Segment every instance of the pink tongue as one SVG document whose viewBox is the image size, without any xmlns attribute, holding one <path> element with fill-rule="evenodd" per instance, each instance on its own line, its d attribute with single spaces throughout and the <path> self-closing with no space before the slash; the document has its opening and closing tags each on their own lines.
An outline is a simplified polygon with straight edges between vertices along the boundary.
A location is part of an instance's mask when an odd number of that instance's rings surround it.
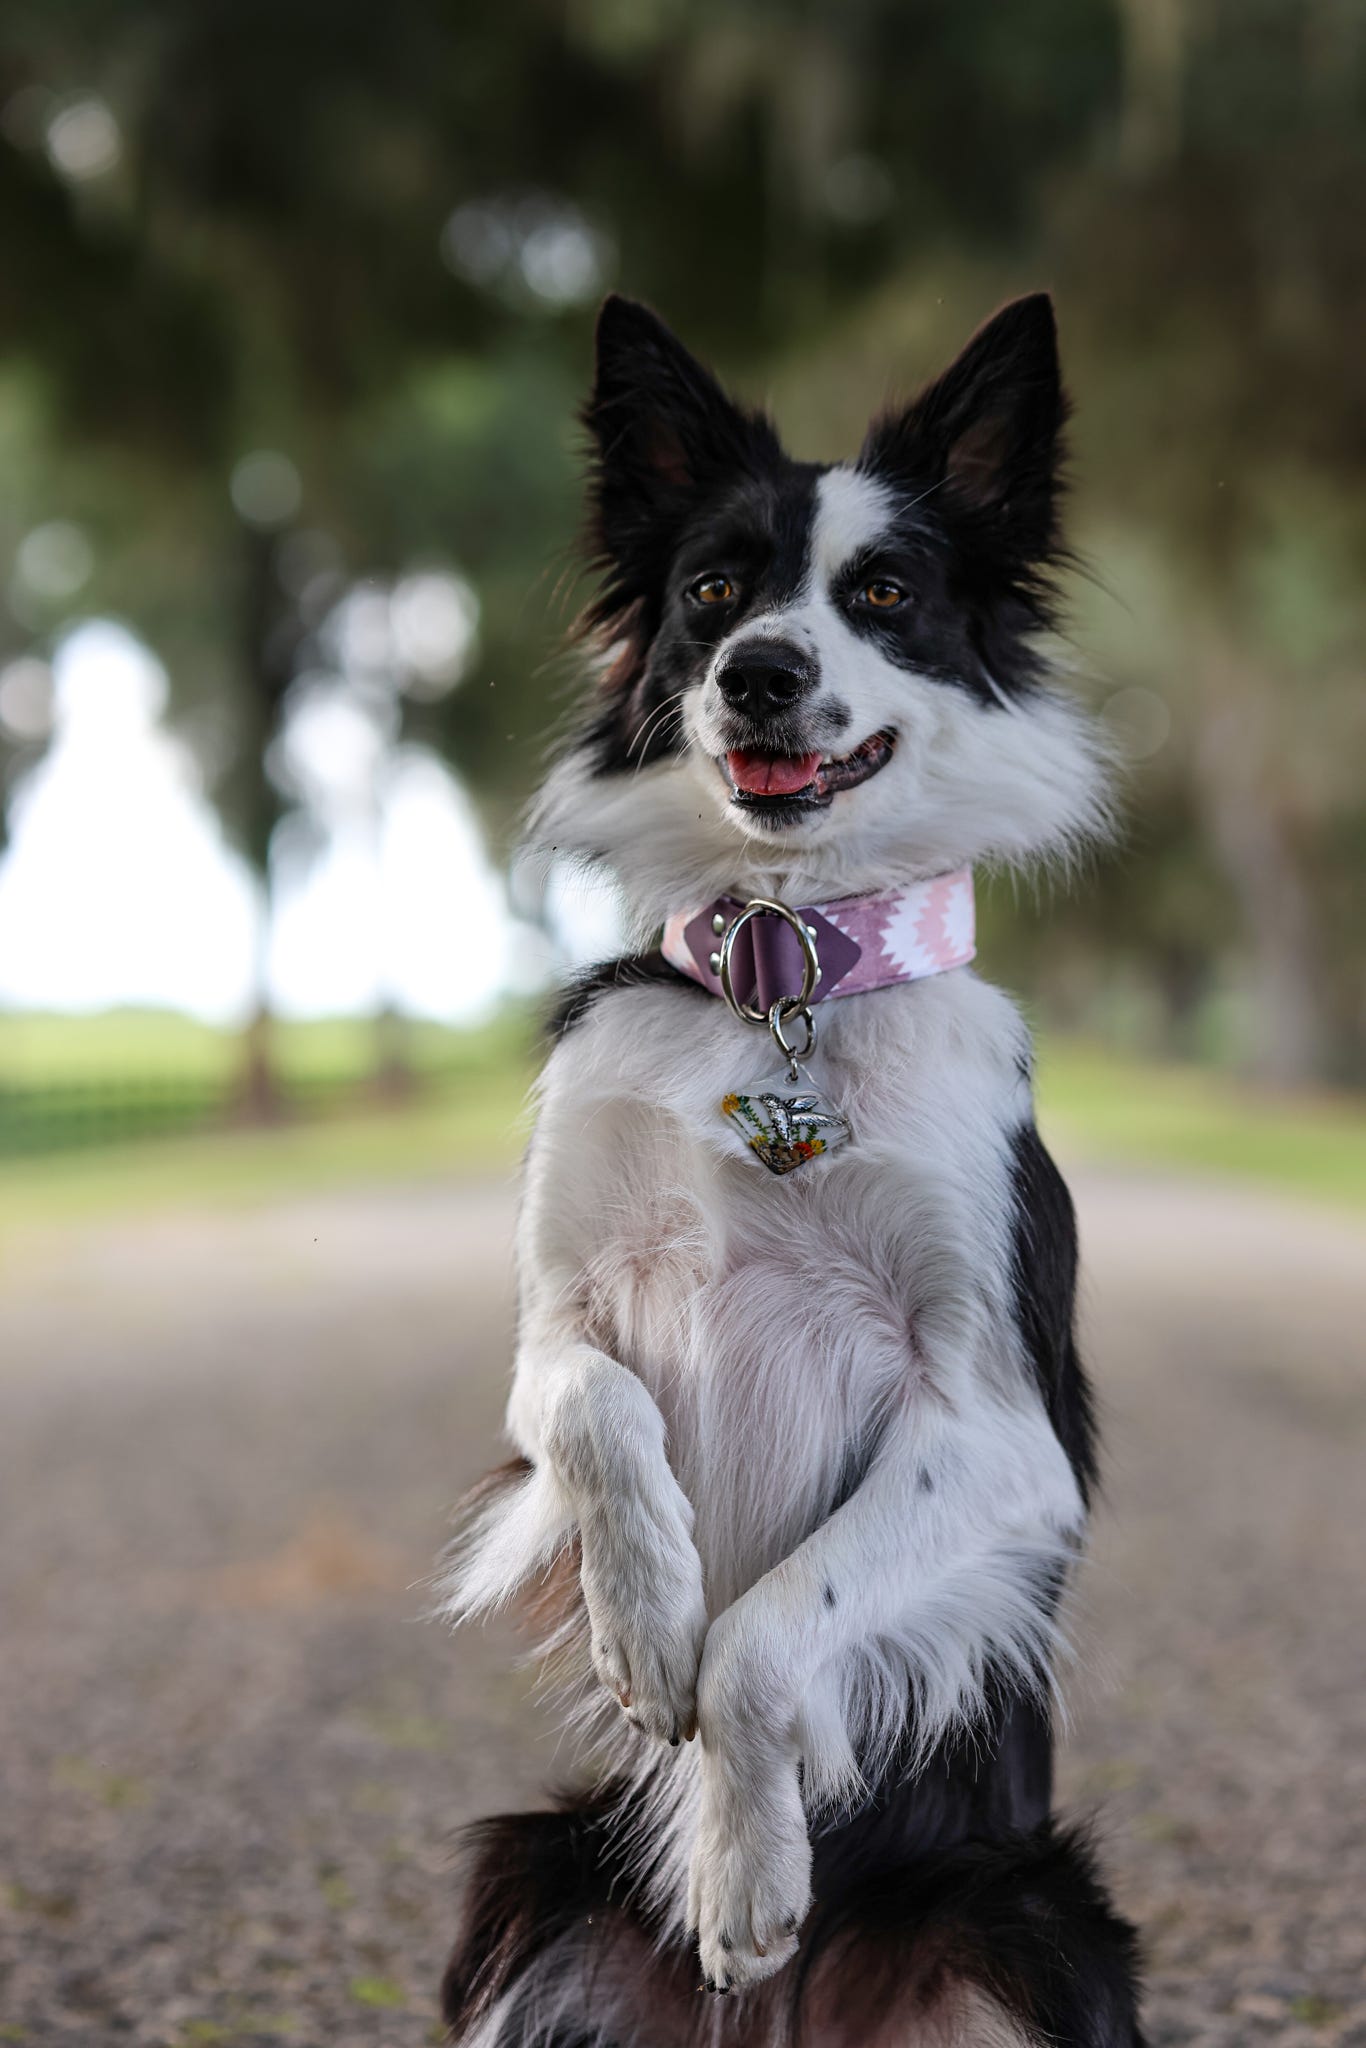
<svg viewBox="0 0 1366 2048">
<path fill-rule="evenodd" d="M 727 756 L 729 775 L 738 790 L 757 795 L 792 795 L 804 789 L 814 780 L 822 758 L 818 752 L 798 757 L 777 757 L 742 751 L 730 751 Z"/>
</svg>

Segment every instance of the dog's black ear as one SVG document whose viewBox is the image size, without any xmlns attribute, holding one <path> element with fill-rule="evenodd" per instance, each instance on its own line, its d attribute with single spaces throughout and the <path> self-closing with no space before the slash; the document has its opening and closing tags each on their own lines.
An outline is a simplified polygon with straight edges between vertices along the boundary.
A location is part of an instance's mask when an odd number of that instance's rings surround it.
<svg viewBox="0 0 1366 2048">
<path fill-rule="evenodd" d="M 931 498 L 941 496 L 943 516 L 964 515 L 992 529 L 997 540 L 1027 560 L 1040 561 L 1055 548 L 1058 471 L 1067 406 L 1061 383 L 1053 306 L 1047 293 L 1038 293 L 1009 302 L 976 333 L 949 369 L 907 408 L 873 423 L 860 456 L 860 468 L 903 478 Z"/>
<path fill-rule="evenodd" d="M 729 472 L 745 473 L 780 452 L 772 427 L 760 416 L 742 411 L 650 308 L 613 294 L 603 303 L 597 326 L 595 383 L 583 417 L 594 443 L 595 456 L 590 486 L 591 539 L 594 550 L 606 563 L 621 566 L 643 552 L 652 559 L 704 489 Z"/>
</svg>

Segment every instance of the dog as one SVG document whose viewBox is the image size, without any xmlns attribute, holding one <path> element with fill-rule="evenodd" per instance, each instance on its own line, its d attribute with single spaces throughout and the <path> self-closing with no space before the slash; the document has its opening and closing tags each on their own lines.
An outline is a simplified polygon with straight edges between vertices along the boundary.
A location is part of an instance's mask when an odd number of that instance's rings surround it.
<svg viewBox="0 0 1366 2048">
<path fill-rule="evenodd" d="M 1051 1770 L 1061 1603 L 1097 1477 L 1092 1401 L 1074 1337 L 1075 1233 L 1070 1198 L 1034 1127 L 1029 1034 L 1014 1003 L 972 971 L 971 870 L 1070 859 L 1108 825 L 1105 755 L 1079 707 L 1052 686 L 1044 646 L 1055 621 L 1064 402 L 1051 300 L 1034 294 L 1004 307 L 915 401 L 874 420 L 857 460 L 829 466 L 789 459 L 767 417 L 738 406 L 650 309 L 613 296 L 600 313 L 590 402 L 593 700 L 533 807 L 533 841 L 608 871 L 629 910 L 636 952 L 578 978 L 559 1009 L 529 1152 L 518 1236 L 520 1315 L 508 1428 L 517 1456 L 474 1491 L 442 1583 L 443 1611 L 458 1620 L 524 1599 L 597 1767 L 593 1781 L 546 1811 L 484 1821 L 472 1834 L 465 1920 L 443 1984 L 449 2036 L 467 2048 L 1140 2048 L 1135 1934 L 1110 1905 L 1085 1837 L 1053 1819 Z"/>
</svg>

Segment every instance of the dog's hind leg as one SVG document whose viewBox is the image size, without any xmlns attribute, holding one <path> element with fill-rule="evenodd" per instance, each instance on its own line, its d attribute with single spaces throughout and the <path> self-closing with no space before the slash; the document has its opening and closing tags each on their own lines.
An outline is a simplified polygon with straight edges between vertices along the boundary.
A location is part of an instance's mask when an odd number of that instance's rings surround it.
<svg viewBox="0 0 1366 2048">
<path fill-rule="evenodd" d="M 669 1942 L 624 1900 L 629 1889 L 620 1846 L 625 1812 L 615 1789 L 552 1809 L 479 1822 L 470 1832 L 464 1922 L 442 1984 L 442 2010 L 451 2041 L 464 2048 L 642 2048 L 696 2048 L 698 2020 L 707 2010 L 694 1953 L 679 1941 Z"/>
<path fill-rule="evenodd" d="M 682 1950 L 661 1954 L 635 1922 L 610 1910 L 587 1919 L 534 1956 L 490 2001 L 471 2010 L 448 1994 L 444 2012 L 450 2040 L 461 2048 L 701 2048 L 712 2043 L 712 2001 L 700 1989 L 692 1959 Z"/>
<path fill-rule="evenodd" d="M 797 1961 L 761 1986 L 718 2000 L 700 1989 L 697 1958 L 689 1947 L 668 1941 L 620 1900 L 621 1874 L 612 1842 L 620 1809 L 601 1801 L 483 1823 L 475 1832 L 464 1928 L 447 1971 L 442 2009 L 456 2048 L 1145 2048 L 1137 2017 L 1137 1960 L 1134 1933 L 1109 1905 L 1084 1841 L 1047 1823 L 1031 1831 L 871 1871 L 818 1855 L 819 1888 L 828 1902 L 813 1915 Z"/>
<path fill-rule="evenodd" d="M 1045 1824 L 1029 1834 L 970 1846 L 862 1880 L 814 1917 L 798 1965 L 796 2041 L 800 2048 L 1145 2048 L 1138 2020 L 1138 1958 L 1134 1931 L 1112 1910 L 1082 1837 Z"/>
</svg>

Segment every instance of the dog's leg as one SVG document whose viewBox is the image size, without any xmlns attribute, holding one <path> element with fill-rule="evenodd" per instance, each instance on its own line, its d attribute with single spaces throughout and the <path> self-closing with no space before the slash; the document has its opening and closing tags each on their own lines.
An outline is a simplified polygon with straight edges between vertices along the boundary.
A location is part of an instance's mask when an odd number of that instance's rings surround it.
<svg viewBox="0 0 1366 2048">
<path fill-rule="evenodd" d="M 663 1418 L 640 1379 L 601 1351 L 551 1330 L 540 1332 L 522 1353 L 514 1412 L 533 1456 L 546 1462 L 567 1499 L 581 1537 L 583 1590 L 590 1619 L 593 1667 L 634 1726 L 673 1745 L 694 1733 L 696 1676 L 707 1622 L 700 1561 L 692 1539 L 693 1511 L 667 1461 Z"/>
<path fill-rule="evenodd" d="M 697 1668 L 706 1627 L 701 1565 L 692 1537 L 693 1510 L 668 1460 L 664 1419 L 645 1381 L 614 1353 L 623 1343 L 620 1299 L 599 1277 L 603 1246 L 623 1208 L 645 1200 L 665 1170 L 650 1151 L 651 1126 L 622 1128 L 609 1109 L 584 1110 L 593 1089 L 581 1069 L 584 1058 L 603 1056 L 588 1032 L 559 1051 L 547 1072 L 519 1224 L 520 1315 L 516 1366 L 507 1420 L 509 1433 L 531 1470 L 486 1512 L 479 1510 L 456 1548 L 444 1608 L 453 1620 L 498 1606 L 578 1532 L 594 1671 L 635 1727 L 668 1744 L 693 1733 Z"/>
<path fill-rule="evenodd" d="M 991 1669 L 1024 1685 L 1046 1684 L 1056 1591 L 1083 1517 L 1076 1478 L 1031 1385 L 992 1386 L 968 1370 L 935 1372 L 924 1322 L 917 1331 L 927 1369 L 917 1373 L 860 1487 L 831 1518 L 715 1621 L 707 1638 L 698 1689 L 703 1801 L 690 1883 L 690 1923 L 698 1932 L 704 1976 L 722 1988 L 767 1977 L 791 1956 L 808 1906 L 810 1859 L 798 1765 L 803 1764 L 810 1794 L 858 1783 L 851 1742 L 859 1738 L 875 1769 L 902 1736 L 908 1703 L 914 1715 L 914 1740 L 923 1750 L 980 1707 L 983 1681 Z"/>
<path fill-rule="evenodd" d="M 1032 1830 L 887 1869 L 851 1892 L 823 1901 L 809 1929 L 810 1957 L 803 1992 L 803 2041 L 829 2048 L 1063 2048 L 1145 2048 L 1137 2012 L 1140 1971 L 1136 1935 L 1109 1902 L 1085 1834 L 1045 1822 Z"/>
<path fill-rule="evenodd" d="M 497 1488 L 477 1491 L 442 1585 L 442 1611 L 455 1622 L 501 1607 L 533 1573 L 546 1569 L 577 1529 L 594 1671 L 634 1727 L 674 1745 L 694 1732 L 696 1678 L 707 1622 L 700 1561 L 692 1538 L 693 1510 L 667 1461 L 663 1417 L 640 1378 L 588 1341 L 571 1308 L 541 1306 L 534 1295 L 525 1312 L 507 1427 L 523 1458 Z M 554 1273 L 538 1275 L 538 1289 L 563 1302 L 573 1291 Z"/>
</svg>

